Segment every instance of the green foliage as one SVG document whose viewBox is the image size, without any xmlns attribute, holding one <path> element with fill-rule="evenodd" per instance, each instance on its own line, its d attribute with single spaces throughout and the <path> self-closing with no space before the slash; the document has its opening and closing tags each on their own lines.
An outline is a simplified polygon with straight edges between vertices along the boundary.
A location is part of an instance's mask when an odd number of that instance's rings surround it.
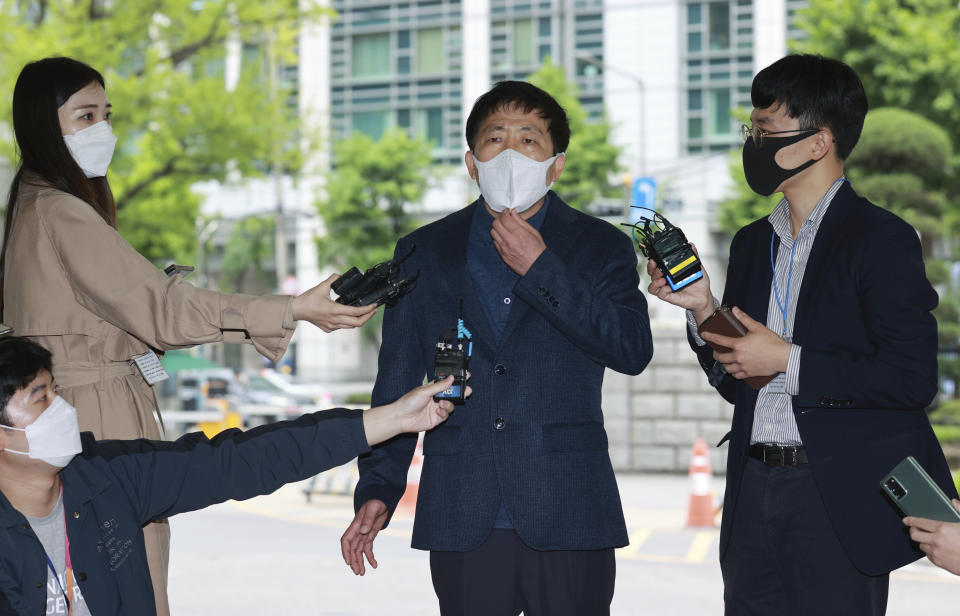
<svg viewBox="0 0 960 616">
<path fill-rule="evenodd" d="M 799 24 L 808 34 L 808 38 L 794 43 L 796 49 L 843 60 L 857 72 L 864 84 L 871 106 L 875 108 L 888 106 L 908 109 L 919 114 L 945 129 L 951 135 L 960 134 L 960 46 L 957 41 L 960 30 L 960 13 L 954 0 L 810 0 L 808 9 L 799 11 Z"/>
<path fill-rule="evenodd" d="M 242 174 L 259 174 L 277 156 L 286 169 L 296 169 L 300 162 L 296 138 L 296 112 L 287 112 L 286 93 L 281 83 L 272 98 L 267 84 L 267 56 L 281 63 L 294 61 L 298 21 L 321 11 L 301 12 L 293 0 L 269 3 L 250 0 L 126 0 L 119 2 L 80 0 L 73 2 L 32 2 L 0 3 L 0 57 L 0 90 L 11 92 L 19 71 L 27 62 L 54 55 L 69 55 L 89 64 L 105 75 L 107 93 L 114 110 L 113 128 L 120 141 L 108 176 L 118 204 L 121 231 L 142 254 L 157 262 L 172 260 L 190 263 L 195 251 L 194 224 L 199 202 L 189 187 L 198 180 L 223 179 L 230 168 Z M 244 46 L 240 80 L 232 92 L 225 89 L 224 60 L 228 36 Z M 0 155 L 16 162 L 12 132 L 0 131 Z M 0 107 L 0 122 L 10 125 L 10 105 Z"/>
<path fill-rule="evenodd" d="M 236 292 L 243 288 L 243 279 L 250 270 L 260 279 L 263 285 L 269 288 L 276 288 L 275 273 L 269 275 L 263 267 L 264 263 L 272 261 L 274 256 L 275 220 L 274 216 L 252 216 L 238 220 L 232 227 L 230 236 L 225 248 L 222 262 L 220 287 L 223 292 Z"/>
<path fill-rule="evenodd" d="M 367 392 L 358 392 L 349 394 L 345 400 L 345 404 L 351 405 L 360 404 L 368 405 L 371 403 L 372 395 L 368 390 Z"/>
<path fill-rule="evenodd" d="M 848 176 L 861 194 L 896 213 L 916 227 L 921 234 L 925 257 L 932 258 L 935 241 L 949 232 L 957 221 L 956 204 L 951 205 L 947 194 L 954 181 L 950 166 L 952 147 L 949 135 L 943 129 L 924 117 L 903 109 L 881 108 L 868 113 L 860 142 L 847 161 Z"/>
<path fill-rule="evenodd" d="M 932 427 L 937 438 L 941 444 L 952 443 L 960 443 L 960 426 L 935 424 Z"/>
<path fill-rule="evenodd" d="M 960 400 L 956 399 L 951 399 L 940 403 L 930 414 L 931 422 L 938 424 L 956 426 L 960 429 Z"/>
<path fill-rule="evenodd" d="M 390 131 L 377 142 L 358 132 L 334 145 L 335 169 L 328 175 L 327 196 L 316 205 L 325 224 L 326 234 L 317 240 L 320 265 L 334 264 L 341 271 L 349 266 L 358 266 L 361 270 L 392 257 L 393 248 L 397 240 L 417 227 L 420 222 L 409 206 L 422 200 L 430 182 L 431 145 L 421 139 L 411 139 L 405 131 Z"/>
<path fill-rule="evenodd" d="M 567 203 L 581 210 L 600 197 L 621 197 L 623 188 L 618 184 L 610 181 L 620 170 L 617 160 L 620 154 L 620 148 L 609 141 L 612 126 L 606 114 L 597 120 L 591 121 L 579 101 L 579 92 L 575 83 L 567 80 L 565 70 L 548 59 L 541 68 L 529 76 L 528 80 L 553 96 L 566 111 L 571 129 L 571 140 L 566 152 L 566 163 L 560 179 L 556 183 L 554 188 Z"/>
</svg>

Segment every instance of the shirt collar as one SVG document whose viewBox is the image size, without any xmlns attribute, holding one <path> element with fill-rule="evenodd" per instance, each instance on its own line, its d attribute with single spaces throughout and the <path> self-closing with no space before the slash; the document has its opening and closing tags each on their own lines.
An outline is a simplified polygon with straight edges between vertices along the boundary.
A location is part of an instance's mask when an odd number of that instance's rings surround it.
<svg viewBox="0 0 960 616">
<path fill-rule="evenodd" d="M 471 232 L 478 235 L 487 243 L 492 244 L 492 240 L 489 231 L 494 221 L 492 214 L 486 208 L 481 194 L 475 209 L 471 228 Z M 547 210 L 551 200 L 552 191 L 548 191 L 544 198 L 544 203 L 536 214 L 527 220 L 529 224 L 539 231 L 545 219 Z"/>
<path fill-rule="evenodd" d="M 817 229 L 834 197 L 846 180 L 845 175 L 838 178 L 821 198 L 813 210 L 801 226 L 801 234 L 806 229 Z M 784 197 L 780 201 L 769 216 L 768 220 L 781 241 L 790 244 L 794 241 L 790 226 L 790 212 L 788 200 Z"/>
</svg>

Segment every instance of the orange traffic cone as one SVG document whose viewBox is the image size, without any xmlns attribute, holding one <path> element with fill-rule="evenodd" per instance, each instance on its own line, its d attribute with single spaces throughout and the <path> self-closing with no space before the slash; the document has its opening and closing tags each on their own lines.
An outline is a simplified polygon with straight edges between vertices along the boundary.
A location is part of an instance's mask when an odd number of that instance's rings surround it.
<svg viewBox="0 0 960 616">
<path fill-rule="evenodd" d="M 714 527 L 714 515 L 711 490 L 711 482 L 712 474 L 707 445 L 703 438 L 698 438 L 693 447 L 691 462 L 689 469 L 689 474 L 691 482 L 691 492 L 689 501 L 687 527 Z"/>
<path fill-rule="evenodd" d="M 423 435 L 421 434 L 418 439 L 411 464 L 408 470 L 407 485 L 406 489 L 397 506 L 397 513 L 410 516 L 414 514 L 418 494 L 420 477 L 422 469 L 423 459 L 422 449 Z"/>
</svg>

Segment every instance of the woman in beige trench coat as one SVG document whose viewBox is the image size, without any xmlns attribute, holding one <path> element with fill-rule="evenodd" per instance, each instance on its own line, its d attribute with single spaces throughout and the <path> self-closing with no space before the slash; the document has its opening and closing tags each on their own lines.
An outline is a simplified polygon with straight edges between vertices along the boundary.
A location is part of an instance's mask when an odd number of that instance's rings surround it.
<svg viewBox="0 0 960 616">
<path fill-rule="evenodd" d="M 22 162 L 12 183 L 6 215 L 0 270 L 2 274 L 2 320 L 52 352 L 58 393 L 78 409 L 81 430 L 92 431 L 97 438 L 160 438 L 154 392 L 131 359 L 145 353 L 220 341 L 249 343 L 271 361 L 281 360 L 298 320 L 307 320 L 327 331 L 364 324 L 377 308 L 341 306 L 329 298 L 334 276 L 298 297 L 227 295 L 193 287 L 178 275 L 169 277 L 134 250 L 116 231 L 116 208 L 105 174 L 116 141 L 109 126 L 109 108 L 102 76 L 89 66 L 68 58 L 49 58 L 26 65 L 18 78 L 13 97 L 13 122 Z M 170 529 L 164 520 L 143 528 L 158 614 L 169 614 L 166 592 Z"/>
</svg>

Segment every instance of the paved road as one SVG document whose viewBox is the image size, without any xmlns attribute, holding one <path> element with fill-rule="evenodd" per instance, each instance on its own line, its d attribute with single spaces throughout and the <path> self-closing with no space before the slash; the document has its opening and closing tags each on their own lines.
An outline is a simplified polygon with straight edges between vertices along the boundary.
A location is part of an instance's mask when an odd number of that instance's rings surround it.
<svg viewBox="0 0 960 616">
<path fill-rule="evenodd" d="M 350 616 L 372 615 L 421 616 L 437 614 L 426 554 L 409 548 L 411 517 L 400 517 L 376 540 L 380 568 L 361 578 L 352 575 L 339 556 L 339 536 L 352 514 L 351 498 L 341 495 L 317 495 L 308 505 L 300 486 L 288 486 L 272 495 L 243 502 L 232 502 L 173 518 L 170 596 L 174 615 L 244 614 Z M 617 551 L 618 581 L 612 613 L 619 616 L 636 615 L 704 616 L 722 614 L 722 586 L 717 558 L 718 530 L 684 528 L 689 485 L 687 477 L 659 475 L 622 475 L 619 480 L 632 545 Z M 888 616 L 945 616 L 960 613 L 960 580 L 922 561 L 892 575 Z M 722 492 L 722 482 L 714 480 L 712 489 Z"/>
</svg>

